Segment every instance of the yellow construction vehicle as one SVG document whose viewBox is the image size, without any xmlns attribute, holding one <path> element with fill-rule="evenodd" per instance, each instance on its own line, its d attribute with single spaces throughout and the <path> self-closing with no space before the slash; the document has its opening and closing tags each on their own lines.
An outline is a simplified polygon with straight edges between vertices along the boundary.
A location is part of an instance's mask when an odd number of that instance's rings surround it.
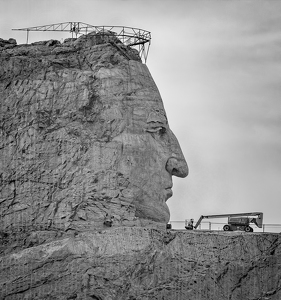
<svg viewBox="0 0 281 300">
<path fill-rule="evenodd" d="M 203 219 L 218 218 L 228 218 L 228 224 L 224 225 L 223 228 L 224 231 L 232 231 L 241 230 L 247 232 L 253 232 L 253 228 L 248 224 L 253 223 L 257 226 L 257 227 L 262 228 L 263 222 L 263 213 L 261 212 L 252 212 L 250 213 L 241 213 L 231 214 L 209 215 L 201 215 L 201 216 L 195 225 L 194 227 L 193 224 L 193 219 L 189 220 L 186 220 L 185 224 L 185 228 L 189 230 L 196 229 L 197 229 Z"/>
</svg>

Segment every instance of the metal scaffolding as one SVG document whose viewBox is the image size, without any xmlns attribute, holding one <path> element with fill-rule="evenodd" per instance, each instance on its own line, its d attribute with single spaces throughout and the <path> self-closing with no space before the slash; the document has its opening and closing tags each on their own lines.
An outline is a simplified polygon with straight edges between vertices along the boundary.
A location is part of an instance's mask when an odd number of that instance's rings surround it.
<svg viewBox="0 0 281 300">
<path fill-rule="evenodd" d="M 124 45 L 132 47 L 138 50 L 140 57 L 146 62 L 148 54 L 151 41 L 151 32 L 141 29 L 132 27 L 118 26 L 96 26 L 80 22 L 63 22 L 65 23 L 60 23 L 38 26 L 23 28 L 11 29 L 14 30 L 27 31 L 27 45 L 29 38 L 29 31 L 49 31 L 70 32 L 72 39 L 75 35 L 76 39 L 79 35 L 83 34 L 87 35 L 88 34 L 107 35 L 111 35 L 117 37 Z"/>
</svg>

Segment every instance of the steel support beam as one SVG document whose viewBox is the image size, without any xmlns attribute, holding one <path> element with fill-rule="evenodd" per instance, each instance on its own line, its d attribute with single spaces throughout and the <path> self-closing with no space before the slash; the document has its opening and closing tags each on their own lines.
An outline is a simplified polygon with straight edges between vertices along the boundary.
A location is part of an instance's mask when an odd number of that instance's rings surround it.
<svg viewBox="0 0 281 300">
<path fill-rule="evenodd" d="M 110 35 L 119 38 L 122 43 L 127 46 L 132 47 L 138 50 L 140 57 L 146 62 L 151 41 L 151 32 L 141 29 L 132 27 L 118 26 L 96 26 L 81 22 L 63 22 L 65 23 L 60 23 L 38 26 L 23 28 L 11 29 L 14 30 L 27 31 L 27 43 L 28 45 L 30 31 L 50 31 L 67 32 L 71 33 L 72 38 L 74 33 L 77 39 L 77 35 L 85 34 Z"/>
</svg>

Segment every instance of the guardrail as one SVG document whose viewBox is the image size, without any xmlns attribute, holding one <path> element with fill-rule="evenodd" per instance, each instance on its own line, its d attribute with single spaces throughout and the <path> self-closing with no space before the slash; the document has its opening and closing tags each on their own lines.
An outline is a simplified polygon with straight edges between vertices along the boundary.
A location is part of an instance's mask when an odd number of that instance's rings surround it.
<svg viewBox="0 0 281 300">
<path fill-rule="evenodd" d="M 204 221 L 203 220 L 197 229 L 198 230 L 216 230 L 221 231 L 223 230 L 223 226 L 227 223 L 219 222 L 215 222 Z M 264 232 L 281 233 L 281 224 L 263 224 L 262 228 L 259 228 L 253 224 L 253 226 L 251 226 L 254 230 L 254 232 Z M 185 229 L 185 221 L 170 221 L 171 225 L 172 225 L 172 229 Z"/>
<path fill-rule="evenodd" d="M 32 223 L 31 221 L 27 222 L 23 221 L 24 222 L 16 221 L 10 223 L 13 225 L 7 225 L 7 222 L 3 222 L 0 213 L 0 238 L 2 233 L 13 234 L 17 235 L 19 233 L 25 233 L 35 231 L 45 230 L 50 231 L 54 230 L 57 231 L 62 231 L 62 232 L 66 231 L 68 227 L 66 222 L 56 222 L 52 224 L 51 222 L 38 222 Z M 203 221 L 196 230 L 202 230 L 223 231 L 223 226 L 227 223 L 219 222 L 215 222 Z M 263 224 L 262 228 L 259 228 L 253 224 L 252 228 L 254 229 L 254 232 L 262 232 L 281 233 L 281 224 L 271 224 Z M 168 222 L 172 225 L 172 229 L 181 230 L 185 230 L 185 221 L 172 221 Z M 82 226 L 84 230 L 91 229 L 93 228 L 93 224 L 88 223 L 84 222 Z"/>
</svg>

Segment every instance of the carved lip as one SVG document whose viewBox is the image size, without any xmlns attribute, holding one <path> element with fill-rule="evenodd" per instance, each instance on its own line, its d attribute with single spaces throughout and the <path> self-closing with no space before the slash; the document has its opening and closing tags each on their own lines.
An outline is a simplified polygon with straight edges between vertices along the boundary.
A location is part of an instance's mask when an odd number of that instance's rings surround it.
<svg viewBox="0 0 281 300">
<path fill-rule="evenodd" d="M 173 192 L 170 186 L 169 188 L 165 188 L 166 194 L 166 200 L 168 200 L 171 196 L 172 198 Z"/>
</svg>

